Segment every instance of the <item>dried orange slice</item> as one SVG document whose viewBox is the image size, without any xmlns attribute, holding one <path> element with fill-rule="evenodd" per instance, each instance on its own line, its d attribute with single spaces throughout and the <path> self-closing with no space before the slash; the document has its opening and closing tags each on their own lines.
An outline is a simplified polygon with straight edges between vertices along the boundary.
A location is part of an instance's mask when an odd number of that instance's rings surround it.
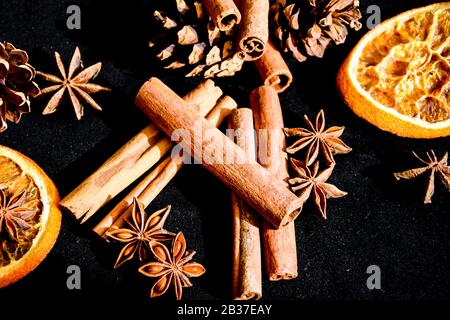
<svg viewBox="0 0 450 320">
<path fill-rule="evenodd" d="M 18 152 L 0 145 L 0 288 L 17 281 L 33 270 L 45 257 L 54 245 L 60 230 L 61 220 L 61 213 L 58 207 L 59 196 L 56 187 L 40 167 L 27 157 Z"/>
<path fill-rule="evenodd" d="M 355 47 L 340 69 L 337 80 L 338 89 L 347 105 L 358 115 L 380 128 L 403 137 L 422 138 L 436 138 L 450 135 L 450 1 L 408 11 L 384 22 L 366 34 Z"/>
</svg>

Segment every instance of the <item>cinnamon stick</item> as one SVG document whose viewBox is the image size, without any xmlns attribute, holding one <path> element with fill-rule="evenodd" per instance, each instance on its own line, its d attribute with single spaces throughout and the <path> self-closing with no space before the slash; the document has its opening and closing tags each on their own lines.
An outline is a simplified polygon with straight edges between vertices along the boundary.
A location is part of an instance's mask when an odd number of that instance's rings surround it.
<svg viewBox="0 0 450 320">
<path fill-rule="evenodd" d="M 279 181 L 283 181 L 285 189 L 288 189 L 287 179 L 289 178 L 287 156 L 285 152 L 285 137 L 282 129 L 284 126 L 281 107 L 278 95 L 272 87 L 267 86 L 263 86 L 256 89 L 251 93 L 250 102 L 254 114 L 255 128 L 257 129 L 258 151 L 258 161 L 275 175 Z M 271 281 L 294 279 L 298 275 L 296 242 L 295 231 L 295 225 L 292 223 L 275 230 L 270 224 L 264 222 L 262 228 L 262 238 L 264 253 L 266 270 Z"/>
<path fill-rule="evenodd" d="M 265 169 L 255 161 L 249 158 L 242 149 L 237 146 L 221 132 L 196 112 L 187 108 L 184 101 L 161 81 L 156 78 L 152 78 L 141 87 L 136 99 L 136 105 L 156 124 L 167 134 L 178 140 L 179 144 L 193 156 L 195 160 L 212 173 L 235 192 L 239 196 L 254 208 L 268 221 L 276 227 L 284 226 L 295 219 L 302 204 L 294 194 L 286 188 L 283 182 L 276 179 Z"/>
<path fill-rule="evenodd" d="M 258 59 L 264 54 L 269 36 L 269 0 L 236 0 L 239 4 L 239 8 L 242 14 L 242 21 L 239 25 L 239 47 L 243 60 L 250 61 Z"/>
<path fill-rule="evenodd" d="M 114 154 L 98 169 L 60 202 L 61 207 L 65 209 L 83 223 L 94 214 L 105 204 L 123 190 L 147 171 L 156 163 L 172 148 L 172 142 L 158 128 L 155 124 L 150 124 L 135 136 Z M 216 86 L 212 80 L 207 80 L 183 98 L 186 106 L 188 105 L 204 116 L 214 107 L 222 94 L 222 90 Z"/>
<path fill-rule="evenodd" d="M 234 0 L 202 0 L 203 5 L 208 14 L 216 25 L 221 31 L 227 31 L 233 28 L 235 25 L 240 23 L 241 19 L 241 14 L 239 10 L 233 1 Z"/>
<path fill-rule="evenodd" d="M 261 254 L 260 231 L 259 227 L 260 223 L 256 212 L 243 201 L 233 192 L 231 196 L 233 219 L 233 271 L 232 275 L 233 279 L 233 299 L 240 300 L 258 300 L 262 298 Z M 235 130 L 233 136 L 235 143 L 245 151 L 250 158 L 256 159 L 256 150 L 253 120 L 253 115 L 251 109 L 241 108 L 233 111 L 229 123 L 229 128 Z"/>
<path fill-rule="evenodd" d="M 275 48 L 274 44 L 270 41 L 268 41 L 264 55 L 259 59 L 255 61 L 255 64 L 261 79 L 262 79 L 264 85 L 270 86 L 274 88 L 278 93 L 285 91 L 290 85 L 293 79 L 292 73 L 290 71 L 280 52 Z"/>
<path fill-rule="evenodd" d="M 105 238 L 106 236 L 106 231 L 111 231 L 122 227 L 129 215 L 128 207 L 130 208 L 135 198 L 139 198 L 140 202 L 146 207 L 150 204 L 176 175 L 183 165 L 184 155 L 180 153 L 172 155 L 167 155 L 165 159 L 147 176 L 122 200 L 115 207 L 92 231 Z M 224 96 L 211 112 L 207 115 L 207 120 L 215 126 L 219 126 L 223 121 L 237 106 L 236 102 L 228 96 Z"/>
</svg>

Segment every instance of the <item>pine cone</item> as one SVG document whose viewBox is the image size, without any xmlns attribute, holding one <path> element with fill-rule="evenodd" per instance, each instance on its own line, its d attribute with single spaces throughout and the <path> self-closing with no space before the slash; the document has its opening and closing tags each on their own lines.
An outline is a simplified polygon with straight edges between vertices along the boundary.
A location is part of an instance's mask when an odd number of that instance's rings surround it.
<svg viewBox="0 0 450 320">
<path fill-rule="evenodd" d="M 158 59 L 162 61 L 167 69 L 189 68 L 186 77 L 201 75 L 207 78 L 216 77 L 231 76 L 242 68 L 243 62 L 236 51 L 233 40 L 235 30 L 230 30 L 226 32 L 221 32 L 208 15 L 201 2 L 193 0 L 170 0 L 174 2 L 166 12 L 158 11 L 154 11 L 154 16 L 162 28 L 158 37 L 148 43 L 155 53 Z"/>
<path fill-rule="evenodd" d="M 28 63 L 28 56 L 26 52 L 16 48 L 11 44 L 7 42 L 0 42 L 0 132 L 7 130 L 7 120 L 16 123 L 20 121 L 22 114 L 30 112 L 30 105 L 29 96 L 35 97 L 40 91 L 36 83 L 32 81 L 36 73 L 35 69 Z"/>
<path fill-rule="evenodd" d="M 272 25 L 275 35 L 280 41 L 281 46 L 285 52 L 291 52 L 296 59 L 301 62 L 306 60 L 308 56 L 322 57 L 327 47 L 333 43 L 337 45 L 342 44 L 345 40 L 349 29 L 359 30 L 361 27 L 359 20 L 362 17 L 359 8 L 359 0 L 274 0 L 271 7 Z"/>
</svg>

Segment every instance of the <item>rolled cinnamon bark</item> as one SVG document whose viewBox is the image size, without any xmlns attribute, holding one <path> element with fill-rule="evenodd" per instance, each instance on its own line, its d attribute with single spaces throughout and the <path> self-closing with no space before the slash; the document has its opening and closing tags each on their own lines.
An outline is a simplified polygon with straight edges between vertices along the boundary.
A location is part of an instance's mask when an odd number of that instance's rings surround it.
<svg viewBox="0 0 450 320">
<path fill-rule="evenodd" d="M 167 171 L 167 166 L 171 160 L 170 156 L 166 156 L 157 167 L 152 170 L 130 193 L 114 207 L 112 211 L 105 216 L 94 228 L 93 231 L 99 235 L 106 238 L 105 232 L 121 219 L 121 216 L 124 215 L 128 216 L 128 212 L 126 215 L 125 213 L 130 206 L 135 197 L 139 197 L 139 196 L 148 184 L 149 184 L 156 180 L 163 172 Z"/>
<path fill-rule="evenodd" d="M 259 300 L 262 296 L 261 255 L 260 228 L 259 230 L 260 222 L 256 212 L 237 196 L 236 194 L 232 193 L 231 197 L 233 217 L 233 270 L 232 275 L 233 279 L 232 284 L 233 299 L 240 300 Z M 241 108 L 233 111 L 229 122 L 229 128 L 235 130 L 233 137 L 235 143 L 245 151 L 250 158 L 256 159 L 256 149 L 252 110 L 247 108 Z"/>
<path fill-rule="evenodd" d="M 264 53 L 269 36 L 269 0 L 236 0 L 239 4 L 239 8 L 242 14 L 242 21 L 239 25 L 239 47 L 242 59 L 248 61 L 259 59 Z"/>
<path fill-rule="evenodd" d="M 212 173 L 230 188 L 239 196 L 259 212 L 263 217 L 277 228 L 294 220 L 298 214 L 297 209 L 301 207 L 302 203 L 292 192 L 288 190 L 283 182 L 275 178 L 265 169 L 255 161 L 249 158 L 242 149 L 237 146 L 221 132 L 196 112 L 192 110 L 188 110 L 184 101 L 169 88 L 157 78 L 152 78 L 141 87 L 136 99 L 136 105 L 156 124 L 167 134 L 172 136 L 186 150 L 193 156 L 195 160 Z"/>
<path fill-rule="evenodd" d="M 202 0 L 203 5 L 208 13 L 212 20 L 217 26 L 221 31 L 227 31 L 234 27 L 235 25 L 240 23 L 241 19 L 241 14 L 238 8 L 232 0 Z"/>
<path fill-rule="evenodd" d="M 254 115 L 255 127 L 257 131 L 258 149 L 258 160 L 262 165 L 273 173 L 278 179 L 284 183 L 284 187 L 288 189 L 287 179 L 289 178 L 287 156 L 285 152 L 285 137 L 283 131 L 284 126 L 281 108 L 277 92 L 271 87 L 267 86 L 263 86 L 256 89 L 251 93 L 250 102 Z M 295 229 L 294 223 L 293 223 L 275 230 L 270 224 L 264 222 L 262 226 L 262 238 L 266 270 L 271 281 L 294 279 L 298 274 Z"/>
<path fill-rule="evenodd" d="M 93 230 L 94 232 L 106 239 L 106 231 L 111 231 L 122 227 L 129 215 L 128 209 L 132 205 L 134 198 L 139 198 L 140 202 L 146 207 L 150 204 L 176 175 L 183 165 L 184 155 L 178 153 L 174 155 L 167 155 L 165 159 L 147 176 L 122 200 L 115 207 Z M 228 115 L 237 107 L 237 103 L 229 96 L 224 96 L 211 112 L 207 115 L 207 120 L 215 126 L 219 126 Z"/>
<path fill-rule="evenodd" d="M 255 64 L 261 79 L 262 79 L 264 85 L 273 87 L 278 93 L 285 91 L 290 85 L 293 79 L 292 73 L 290 71 L 280 52 L 277 50 L 270 40 L 267 44 L 265 52 L 263 56 L 259 59 L 255 61 Z"/>
<path fill-rule="evenodd" d="M 98 169 L 60 202 L 61 207 L 73 215 L 76 219 L 82 219 L 82 223 L 98 211 L 101 207 L 136 180 L 156 163 L 170 150 L 173 145 L 169 138 L 164 135 L 155 124 L 150 124 L 135 136 L 114 154 Z M 213 80 L 207 80 L 200 85 L 184 97 L 184 102 L 202 115 L 208 114 L 215 105 L 222 94 L 222 90 L 214 84 Z"/>
</svg>

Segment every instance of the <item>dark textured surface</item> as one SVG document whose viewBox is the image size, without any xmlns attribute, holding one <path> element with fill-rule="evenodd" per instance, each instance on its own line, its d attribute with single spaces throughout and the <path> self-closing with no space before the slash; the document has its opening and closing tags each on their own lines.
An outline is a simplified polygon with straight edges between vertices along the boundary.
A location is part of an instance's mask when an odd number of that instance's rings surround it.
<svg viewBox="0 0 450 320">
<path fill-rule="evenodd" d="M 350 194 L 346 198 L 329 201 L 328 220 L 323 222 L 308 206 L 296 222 L 299 262 L 299 278 L 289 282 L 264 282 L 264 299 L 384 299 L 448 299 L 450 291 L 450 222 L 449 195 L 439 186 L 431 204 L 424 207 L 421 202 L 423 189 L 420 180 L 409 183 L 395 183 L 392 172 L 409 168 L 414 162 L 410 153 L 413 149 L 420 152 L 433 148 L 440 154 L 449 149 L 449 138 L 430 141 L 403 139 L 381 131 L 358 118 L 341 103 L 335 91 L 335 76 L 340 64 L 367 28 L 349 37 L 345 45 L 330 49 L 322 60 L 311 59 L 304 64 L 289 63 L 296 78 L 291 88 L 281 96 L 287 126 L 299 126 L 305 113 L 313 117 L 322 108 L 326 110 L 328 124 L 347 126 L 343 139 L 355 150 L 350 154 L 337 157 L 338 165 L 331 181 Z M 43 102 L 33 102 L 33 113 L 24 117 L 20 125 L 13 125 L 0 136 L 0 143 L 21 151 L 36 161 L 56 183 L 63 197 L 67 194 L 135 133 L 146 125 L 147 120 L 133 105 L 134 97 L 140 85 L 151 75 L 158 75 L 178 93 L 183 94 L 194 88 L 196 82 L 161 72 L 152 63 L 146 45 L 151 26 L 151 0 L 110 1 L 0 0 L 0 38 L 29 51 L 32 64 L 43 71 L 55 71 L 53 51 L 59 51 L 67 63 L 76 46 L 80 46 L 85 66 L 102 60 L 103 68 L 97 82 L 112 88 L 114 92 L 97 97 L 104 110 L 101 114 L 87 107 L 83 121 L 77 121 L 69 104 L 65 104 L 60 111 L 50 116 L 42 117 Z M 4 302 L 25 294 L 39 296 L 44 287 L 47 295 L 88 300 L 122 296 L 145 302 L 153 281 L 138 274 L 133 263 L 116 271 L 112 268 L 119 248 L 96 239 L 89 230 L 109 209 L 104 207 L 88 224 L 82 226 L 65 214 L 60 238 L 49 256 L 36 270 L 19 282 L 0 291 L 0 300 Z M 213 177 L 199 166 L 187 166 L 153 203 L 148 210 L 155 210 L 169 204 L 174 207 L 167 224 L 169 230 L 184 232 L 188 240 L 188 247 L 197 250 L 197 259 L 207 267 L 207 274 L 194 280 L 195 286 L 184 293 L 184 299 L 227 299 L 230 295 L 231 227 L 228 191 Z M 259 82 L 253 67 L 248 66 L 237 78 L 217 80 L 224 90 L 245 106 L 248 94 Z M 405 10 L 434 2 L 435 1 L 361 1 L 362 12 L 372 3 L 381 6 L 383 20 Z M 82 31 L 70 31 L 65 28 L 66 8 L 73 3 L 82 5 Z M 80 265 L 82 273 L 82 291 L 66 290 L 66 268 L 72 264 Z M 380 266 L 382 273 L 382 290 L 369 291 L 366 286 L 366 267 L 374 264 Z"/>
</svg>

